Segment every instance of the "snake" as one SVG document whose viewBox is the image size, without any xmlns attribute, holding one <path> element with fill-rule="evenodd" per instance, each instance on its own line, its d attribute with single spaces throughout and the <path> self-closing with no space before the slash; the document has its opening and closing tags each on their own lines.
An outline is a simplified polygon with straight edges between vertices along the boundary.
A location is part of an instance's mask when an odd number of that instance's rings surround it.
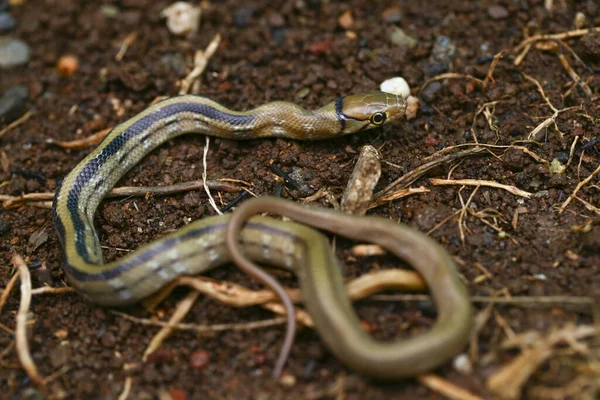
<svg viewBox="0 0 600 400">
<path fill-rule="evenodd" d="M 279 376 L 292 346 L 295 328 L 294 307 L 282 287 L 275 279 L 251 261 L 290 270 L 298 276 L 303 300 L 315 323 L 316 329 L 334 354 L 348 366 L 369 377 L 380 380 L 391 380 L 409 377 L 440 366 L 460 351 L 466 343 L 472 323 L 472 312 L 468 294 L 451 259 L 442 247 L 426 236 L 403 225 L 371 216 L 358 217 L 327 209 L 300 205 L 290 201 L 262 196 L 244 203 L 232 214 L 211 216 L 192 222 L 175 232 L 146 245 L 113 262 L 104 263 L 99 237 L 93 223 L 95 213 L 103 198 L 124 174 L 162 143 L 183 134 L 195 133 L 237 140 L 276 137 L 304 140 L 335 138 L 385 125 L 404 114 L 407 106 L 402 96 L 378 91 L 343 96 L 316 110 L 307 110 L 293 103 L 281 101 L 270 102 L 247 111 L 234 111 L 207 97 L 192 95 L 177 96 L 158 102 L 113 128 L 98 146 L 69 172 L 57 188 L 52 207 L 54 223 L 63 253 L 62 267 L 69 282 L 85 299 L 100 305 L 112 307 L 135 303 L 155 293 L 179 276 L 199 274 L 233 261 L 244 271 L 270 288 L 280 297 L 286 309 L 288 322 L 285 340 L 272 374 Z M 430 330 L 405 340 L 388 343 L 376 341 L 364 331 L 351 305 L 346 292 L 340 266 L 324 234 L 312 228 L 323 229 L 352 239 L 375 242 L 406 261 L 423 275 L 438 309 L 437 321 Z M 251 215 L 259 211 L 267 211 L 289 216 L 298 222 L 285 222 L 275 218 Z"/>
</svg>

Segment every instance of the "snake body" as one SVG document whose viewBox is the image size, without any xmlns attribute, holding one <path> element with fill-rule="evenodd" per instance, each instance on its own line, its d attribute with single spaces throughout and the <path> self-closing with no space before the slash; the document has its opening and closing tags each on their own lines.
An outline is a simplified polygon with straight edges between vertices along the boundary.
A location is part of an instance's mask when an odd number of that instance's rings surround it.
<svg viewBox="0 0 600 400">
<path fill-rule="evenodd" d="M 162 239 L 144 246 L 119 260 L 104 265 L 99 239 L 93 224 L 94 214 L 103 197 L 123 175 L 152 150 L 167 140 L 186 133 L 199 133 L 234 139 L 251 139 L 263 137 L 284 137 L 309 140 L 335 137 L 368 129 L 385 124 L 405 113 L 405 103 L 400 96 L 379 92 L 371 92 L 341 98 L 317 110 L 309 111 L 288 102 L 272 102 L 245 112 L 232 111 L 212 100 L 198 96 L 180 96 L 157 103 L 114 128 L 97 148 L 75 167 L 63 180 L 55 195 L 53 210 L 55 225 L 64 253 L 64 270 L 71 284 L 89 300 L 101 305 L 116 306 L 138 301 L 154 293 L 178 276 L 199 274 L 230 261 L 237 247 L 225 240 L 229 216 L 210 217 L 199 220 Z M 384 344 L 375 342 L 363 331 L 346 295 L 338 265 L 325 237 L 321 233 L 302 225 L 264 217 L 253 217 L 244 227 L 241 234 L 244 254 L 254 260 L 292 270 L 299 276 L 304 300 L 315 321 L 317 329 L 338 357 L 354 368 L 374 378 L 390 379 L 412 375 L 430 369 L 446 361 L 464 345 L 471 322 L 471 309 L 465 289 L 458 279 L 452 262 L 441 248 L 423 235 L 387 221 L 366 217 L 359 218 L 324 209 L 309 209 L 281 200 L 270 203 L 259 200 L 259 205 L 275 204 L 280 213 L 293 212 L 301 222 L 360 240 L 376 241 L 408 261 L 422 273 L 430 287 L 439 309 L 438 323 L 431 331 L 401 343 Z M 268 278 L 260 280 L 274 288 L 278 285 Z M 419 260 L 427 260 L 431 265 L 420 264 Z M 291 343 L 286 342 L 287 352 Z"/>
</svg>

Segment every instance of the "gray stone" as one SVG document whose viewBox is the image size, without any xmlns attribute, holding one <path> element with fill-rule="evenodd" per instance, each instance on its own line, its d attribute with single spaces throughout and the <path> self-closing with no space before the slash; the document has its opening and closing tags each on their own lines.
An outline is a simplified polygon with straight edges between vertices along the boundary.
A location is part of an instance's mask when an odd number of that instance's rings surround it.
<svg viewBox="0 0 600 400">
<path fill-rule="evenodd" d="M 502 6 L 498 5 L 495 5 L 488 8 L 488 14 L 492 19 L 496 20 L 503 19 L 509 16 L 509 13 L 507 9 Z"/>
<path fill-rule="evenodd" d="M 399 46 L 404 47 L 414 48 L 417 44 L 417 40 L 407 34 L 400 28 L 396 27 L 391 34 L 390 39 L 394 44 Z"/>
<path fill-rule="evenodd" d="M 0 68 L 4 68 L 4 69 L 22 65 L 27 63 L 30 58 L 30 50 L 28 45 L 21 40 L 12 38 L 0 38 Z"/>
<path fill-rule="evenodd" d="M 421 94 L 421 98 L 427 102 L 431 102 L 434 100 L 437 93 L 442 87 L 442 84 L 438 81 L 433 81 L 423 90 Z"/>
<path fill-rule="evenodd" d="M 23 86 L 17 85 L 6 90 L 0 99 L 0 124 L 9 123 L 20 117 L 24 113 L 29 90 Z"/>
<path fill-rule="evenodd" d="M 12 15 L 6 12 L 0 12 L 0 32 L 5 32 L 11 30 L 16 26 L 16 22 Z"/>
</svg>

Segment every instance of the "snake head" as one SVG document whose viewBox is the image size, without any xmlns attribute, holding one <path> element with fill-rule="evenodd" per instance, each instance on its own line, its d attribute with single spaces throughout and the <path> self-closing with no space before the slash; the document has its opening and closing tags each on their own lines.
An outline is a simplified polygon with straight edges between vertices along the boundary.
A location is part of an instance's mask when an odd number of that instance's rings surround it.
<svg viewBox="0 0 600 400">
<path fill-rule="evenodd" d="M 406 106 L 406 102 L 402 96 L 379 91 L 375 91 L 347 96 L 340 99 L 336 102 L 336 111 L 342 125 L 342 134 L 349 134 L 381 126 L 387 124 L 400 116 L 405 114 Z"/>
</svg>

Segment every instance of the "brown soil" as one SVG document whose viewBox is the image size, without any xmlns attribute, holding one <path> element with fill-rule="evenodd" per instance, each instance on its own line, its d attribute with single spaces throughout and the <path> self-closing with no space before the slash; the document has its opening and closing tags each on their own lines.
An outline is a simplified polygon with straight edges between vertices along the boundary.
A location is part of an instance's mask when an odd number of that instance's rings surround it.
<svg viewBox="0 0 600 400">
<path fill-rule="evenodd" d="M 398 3 L 356 0 L 349 4 L 320 0 L 290 1 L 215 2 L 205 5 L 200 33 L 190 40 L 173 37 L 159 16 L 167 1 L 126 0 L 109 2 L 120 9 L 114 18 L 103 16 L 96 2 L 65 0 L 30 0 L 9 10 L 19 23 L 15 34 L 31 46 L 32 56 L 28 66 L 0 72 L 0 92 L 18 83 L 28 86 L 34 116 L 1 138 L 10 169 L 1 171 L 1 194 L 14 194 L 53 191 L 58 183 L 91 149 L 65 150 L 46 143 L 48 139 L 69 140 L 88 136 L 144 109 L 155 97 L 177 94 L 176 81 L 185 75 L 173 60 L 188 59 L 219 31 L 224 39 L 203 76 L 201 93 L 239 110 L 277 99 L 294 101 L 308 108 L 320 106 L 340 95 L 375 89 L 382 80 L 401 74 L 417 89 L 429 78 L 444 71 L 444 62 L 432 56 L 437 37 L 447 35 L 456 49 L 448 71 L 484 78 L 493 55 L 503 49 L 509 50 L 494 72 L 494 80 L 485 91 L 468 79 L 443 80 L 438 91 L 429 94 L 416 119 L 351 137 L 312 143 L 300 143 L 287 140 L 260 140 L 240 143 L 214 139 L 208 158 L 210 179 L 225 177 L 253 182 L 255 194 L 270 194 L 278 182 L 268 168 L 271 161 L 288 173 L 297 168 L 310 177 L 311 192 L 325 187 L 338 195 L 346 184 L 361 146 L 369 144 L 382 149 L 385 162 L 381 188 L 443 147 L 472 142 L 506 145 L 527 139 L 529 132 L 552 113 L 535 86 L 521 74 L 534 76 L 556 108 L 582 107 L 563 113 L 538 136 L 539 144 L 522 144 L 548 162 L 556 158 L 566 163 L 572 141 L 579 136 L 574 159 L 563 175 L 550 174 L 546 166 L 518 149 L 468 160 L 453 169 L 451 177 L 493 180 L 539 194 L 527 200 L 498 189 L 479 187 L 469 207 L 489 211 L 486 220 L 506 233 L 501 235 L 477 218 L 466 216 L 465 241 L 462 245 L 456 217 L 431 233 L 455 258 L 472 295 L 489 296 L 500 291 L 513 296 L 600 296 L 600 227 L 598 215 L 574 199 L 562 214 L 556 211 L 580 182 L 599 165 L 598 145 L 579 148 L 600 135 L 598 106 L 578 87 L 567 93 L 573 82 L 554 53 L 532 49 L 521 66 L 515 67 L 513 49 L 523 38 L 524 28 L 550 33 L 572 31 L 576 11 L 587 15 L 587 27 L 600 25 L 600 11 L 596 1 L 555 2 L 556 11 L 549 13 L 540 1 L 446 1 L 444 6 L 422 6 L 423 2 L 400 2 L 401 21 L 397 24 L 418 41 L 413 49 L 398 47 L 389 40 L 394 24 L 384 23 L 384 12 Z M 311 330 L 300 331 L 286 371 L 297 379 L 292 387 L 273 381 L 269 374 L 280 349 L 283 327 L 201 336 L 182 332 L 174 334 L 151 361 L 143 364 L 140 357 L 156 329 L 133 324 L 73 295 L 34 296 L 31 312 L 30 341 L 33 357 L 44 377 L 62 371 L 47 387 L 52 396 L 76 398 L 117 398 L 128 375 L 134 379 L 130 398 L 156 398 L 170 392 L 172 398 L 335 398 L 343 390 L 347 398 L 442 398 L 413 379 L 386 387 L 368 381 L 342 366 Z M 109 260 L 122 254 L 114 248 L 133 249 L 185 224 L 185 220 L 213 214 L 202 191 L 172 196 L 104 201 L 96 221 Z M 59 243 L 48 210 L 25 206 L 2 212 L 0 284 L 3 288 L 12 276 L 11 253 L 23 254 L 32 267 L 44 262 L 52 273 L 49 279 L 34 270 L 34 285 L 64 285 Z M 583 324 L 593 322 L 588 309 L 572 310 L 560 304 L 544 307 L 496 306 L 481 332 L 477 350 L 480 357 L 495 351 L 510 332 L 545 331 L 570 323 Z M 123 179 L 121 185 L 153 186 L 200 179 L 204 138 L 189 135 L 172 141 L 153 153 Z M 371 211 L 427 232 L 458 209 L 472 194 L 474 187 L 433 186 L 423 178 L 412 186 L 426 185 L 432 191 L 387 204 Z M 436 316 L 428 303 L 387 303 L 363 301 L 357 305 L 358 314 L 373 326 L 378 337 L 391 338 L 398 334 L 398 325 L 430 326 Z M 0 334 L 0 398 L 20 398 L 33 388 L 10 345 L 14 337 L 3 330 Z M 484 380 L 519 353 L 500 352 L 475 364 L 473 374 L 464 376 L 448 365 L 435 372 L 455 384 L 489 399 Z M 260 308 L 235 309 L 202 297 L 185 321 L 203 324 L 251 321 L 272 317 Z M 587 358 L 568 354 L 544 365 L 527 384 L 524 394 L 533 396 L 536 387 L 564 387 L 579 373 Z M 597 37 L 567 40 L 587 67 L 566 50 L 565 56 L 598 98 L 600 91 Z M 56 61 L 64 54 L 77 55 L 80 67 L 68 79 L 57 73 Z M 13 330 L 19 297 L 12 293 L 0 316 L 0 322 Z M 230 266 L 213 272 L 209 276 L 259 287 Z M 598 175 L 577 196 L 600 208 Z M 355 39 L 349 38 L 336 19 L 348 8 L 353 11 Z M 373 261 L 347 262 L 346 276 L 354 277 L 379 265 Z M 178 291 L 160 306 L 160 319 L 166 319 L 186 290 Z M 204 369 L 193 369 L 189 357 L 198 350 L 207 350 L 210 360 Z M 139 36 L 120 62 L 114 60 L 124 38 L 135 30 Z M 28 243 L 32 235 L 43 228 L 50 237 L 33 251 Z M 509 17 L 492 20 L 487 8 L 501 3 Z M 347 260 L 350 243 L 338 239 L 338 257 Z M 491 127 L 479 109 L 493 100 Z M 141 318 L 149 315 L 141 306 L 124 310 Z M 430 177 L 447 178 L 450 166 L 435 171 Z M 290 192 L 284 196 L 297 199 L 311 193 Z M 238 194 L 222 193 L 223 205 Z M 383 267 L 394 267 L 394 261 L 385 258 Z"/>
</svg>

